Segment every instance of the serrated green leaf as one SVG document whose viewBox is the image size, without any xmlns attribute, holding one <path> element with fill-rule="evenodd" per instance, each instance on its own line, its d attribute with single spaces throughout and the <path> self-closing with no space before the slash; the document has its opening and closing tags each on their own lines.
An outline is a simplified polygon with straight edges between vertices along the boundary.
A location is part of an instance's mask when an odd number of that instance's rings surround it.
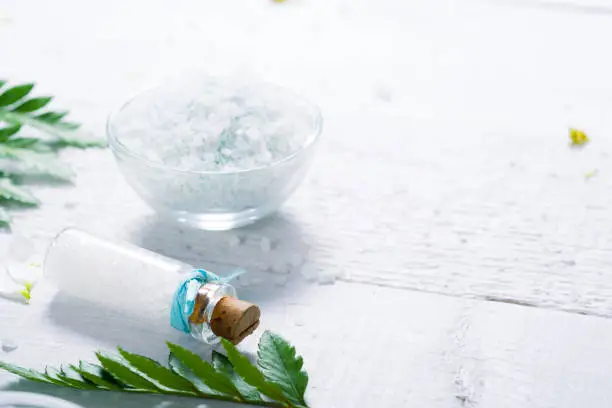
<svg viewBox="0 0 612 408">
<path fill-rule="evenodd" d="M 103 368 L 116 379 L 136 389 L 149 390 L 158 390 L 159 388 L 151 381 L 139 374 L 135 372 L 130 368 L 122 363 L 99 353 L 95 353 Z"/>
<path fill-rule="evenodd" d="M 10 88 L 1 94 L 0 95 L 0 106 L 7 106 L 19 101 L 29 94 L 33 88 L 35 84 L 23 84 Z"/>
<path fill-rule="evenodd" d="M 48 123 L 56 123 L 58 122 L 66 116 L 67 116 L 69 112 L 67 111 L 60 111 L 58 112 L 48 112 L 41 114 L 35 117 L 39 120 Z"/>
<path fill-rule="evenodd" d="M 17 186 L 8 178 L 0 178 L 0 199 L 10 200 L 17 202 L 21 204 L 32 206 L 37 206 L 39 203 L 38 199 L 37 199 L 27 191 Z"/>
<path fill-rule="evenodd" d="M 81 366 L 78 367 L 71 365 L 70 368 L 77 373 L 86 380 L 95 385 L 99 388 L 105 388 L 111 390 L 119 390 L 122 388 L 117 386 L 111 381 L 107 381 L 101 377 L 101 372 L 105 370 L 98 366 L 99 370 L 85 370 L 81 368 Z M 107 374 L 108 376 L 112 378 L 111 374 Z"/>
<path fill-rule="evenodd" d="M 224 395 L 217 391 L 212 389 L 205 383 L 192 371 L 183 365 L 177 357 L 172 353 L 170 353 L 168 359 L 168 364 L 170 368 L 173 372 L 189 381 L 201 394 L 206 395 Z"/>
<path fill-rule="evenodd" d="M 69 382 L 61 378 L 61 372 L 55 368 L 53 367 L 48 367 L 50 366 L 46 367 L 45 368 L 44 376 L 52 383 L 56 385 L 65 386 L 72 388 L 74 388 L 74 386 Z"/>
<path fill-rule="evenodd" d="M 0 143 L 6 142 L 10 137 L 14 135 L 20 131 L 21 127 L 20 125 L 11 125 L 13 126 L 9 126 L 1 128 L 0 129 Z"/>
<path fill-rule="evenodd" d="M 247 357 L 241 354 L 233 344 L 225 339 L 221 339 L 222 344 L 235 371 L 249 384 L 257 389 L 262 394 L 274 400 L 279 401 L 286 402 L 287 400 L 278 384 L 269 383 L 257 367 L 252 364 Z"/>
<path fill-rule="evenodd" d="M 0 227 L 5 228 L 5 227 L 9 227 L 12 219 L 10 215 L 4 208 L 0 207 Z"/>
<path fill-rule="evenodd" d="M 12 110 L 15 112 L 26 113 L 35 111 L 40 109 L 44 107 L 50 103 L 53 97 L 39 97 L 37 98 L 33 98 L 26 101 L 21 104 Z"/>
<path fill-rule="evenodd" d="M 33 151 L 15 147 L 5 144 L 0 146 L 0 157 L 5 157 L 10 159 L 17 160 L 21 163 L 20 168 L 21 172 L 47 175 L 62 180 L 70 181 L 74 176 L 74 171 L 69 167 L 59 162 L 53 154 L 40 153 Z"/>
<path fill-rule="evenodd" d="M 198 396 L 204 398 L 279 408 L 306 408 L 306 406 L 297 405 L 285 398 L 280 390 L 268 392 L 269 399 L 264 399 L 259 396 L 250 398 L 234 395 L 222 394 L 217 391 L 201 392 L 209 386 L 197 381 L 201 380 L 186 364 L 205 374 L 204 379 L 212 377 L 226 378 L 224 373 L 249 377 L 259 377 L 259 379 L 251 379 L 251 383 L 260 383 L 261 388 L 274 388 L 274 384 L 266 384 L 262 374 L 253 374 L 249 369 L 258 373 L 258 369 L 254 366 L 229 343 L 224 345 L 230 357 L 226 358 L 220 354 L 214 354 L 213 359 L 221 371 L 216 372 L 211 365 L 188 350 L 169 342 L 168 347 L 181 354 L 182 361 L 171 352 L 169 362 L 172 372 L 157 363 L 145 357 L 121 350 L 122 356 L 113 357 L 100 354 L 96 354 L 103 367 L 81 361 L 78 366 L 63 366 L 59 371 L 52 367 L 47 367 L 44 373 L 37 372 L 6 363 L 0 362 L 0 368 L 29 380 L 78 389 L 90 389 L 185 396 Z M 169 385 L 166 370 L 171 372 L 172 378 L 180 378 L 180 382 L 189 384 L 191 392 L 186 394 L 183 390 L 157 385 L 154 381 L 164 382 Z M 240 368 L 232 372 L 231 370 L 234 363 Z M 203 389 L 193 387 L 194 384 L 201 384 Z M 202 364 L 212 371 L 212 376 L 205 367 L 204 370 Z M 160 375 L 159 366 L 165 371 Z M 234 386 L 228 382 L 230 388 Z M 276 398 L 272 398 L 276 391 Z"/>
<path fill-rule="evenodd" d="M 261 401 L 262 399 L 260 394 L 255 387 L 252 386 L 247 383 L 236 373 L 227 357 L 213 350 L 212 355 L 212 360 L 214 368 L 220 373 L 224 374 L 228 378 L 229 378 L 245 399 L 253 401 Z"/>
<path fill-rule="evenodd" d="M 6 83 L 6 81 L 4 80 L 0 80 L 0 88 L 2 88 Z"/>
<path fill-rule="evenodd" d="M 78 129 L 80 126 L 80 124 L 73 122 L 58 122 L 54 125 L 60 129 L 67 130 L 67 131 L 74 130 Z"/>
<path fill-rule="evenodd" d="M 118 348 L 120 355 L 129 363 L 131 367 L 144 374 L 150 379 L 155 381 L 160 385 L 169 389 L 187 392 L 188 393 L 194 393 L 194 387 L 190 382 L 177 375 L 169 369 L 161 365 L 155 361 L 147 357 L 128 352 L 121 348 Z"/>
<path fill-rule="evenodd" d="M 11 364 L 0 361 L 0 368 L 14 374 L 31 381 L 39 382 L 44 383 L 51 383 L 53 382 L 46 378 L 43 374 L 33 370 L 27 369 Z"/>
<path fill-rule="evenodd" d="M 5 144 L 10 147 L 17 148 L 26 149 L 24 148 L 29 148 L 35 144 L 39 143 L 40 140 L 36 138 L 15 138 L 8 140 Z"/>
<path fill-rule="evenodd" d="M 241 394 L 230 380 L 221 374 L 215 371 L 211 364 L 203 360 L 196 354 L 178 345 L 168 342 L 167 345 L 173 355 L 186 367 L 190 370 L 210 388 L 224 395 L 232 396 L 240 398 Z"/>
<path fill-rule="evenodd" d="M 125 386 L 121 383 L 100 366 L 85 362 L 81 361 L 78 367 L 70 366 L 82 376 L 82 377 L 99 386 L 114 390 L 119 390 Z"/>
<path fill-rule="evenodd" d="M 103 148 L 107 146 L 106 140 L 100 139 L 72 138 L 64 136 L 57 139 L 58 140 L 51 141 L 47 143 L 51 148 L 55 149 L 59 149 L 69 147 L 84 149 L 89 148 Z"/>
<path fill-rule="evenodd" d="M 77 129 L 80 125 L 75 123 L 58 121 L 54 122 L 39 119 L 39 117 L 31 113 L 22 113 L 0 108 L 0 120 L 13 124 L 26 125 L 33 127 L 53 136 L 61 137 Z"/>
<path fill-rule="evenodd" d="M 81 389 L 96 389 L 97 387 L 85 379 L 77 372 L 68 366 L 60 368 L 59 373 L 56 374 L 57 378 L 58 378 L 67 383 L 74 388 Z"/>
<path fill-rule="evenodd" d="M 297 355 L 295 348 L 281 337 L 267 330 L 262 336 L 259 342 L 258 351 L 258 364 L 266 380 L 271 383 L 277 384 L 292 401 L 302 405 L 306 405 L 304 397 L 308 382 L 308 374 L 302 369 L 303 365 L 303 358 Z"/>
</svg>

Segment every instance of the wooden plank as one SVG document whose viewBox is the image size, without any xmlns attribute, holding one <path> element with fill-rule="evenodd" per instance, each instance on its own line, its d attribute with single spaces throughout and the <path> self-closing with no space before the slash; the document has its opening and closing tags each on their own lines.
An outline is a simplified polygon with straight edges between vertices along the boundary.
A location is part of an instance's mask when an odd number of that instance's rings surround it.
<svg viewBox="0 0 612 408">
<path fill-rule="evenodd" d="M 263 311 L 263 328 L 271 328 L 290 340 L 304 356 L 311 379 L 309 396 L 313 407 L 369 407 L 378 405 L 390 408 L 412 406 L 445 407 L 511 407 L 515 406 L 571 408 L 581 404 L 595 408 L 606 407 L 612 393 L 606 382 L 610 372 L 612 322 L 604 319 L 504 304 L 469 300 L 359 284 L 307 285 L 295 283 L 283 288 L 271 286 L 265 291 L 242 292 L 251 299 L 260 301 Z M 21 345 L 15 352 L 2 355 L 2 359 L 33 367 L 91 357 L 93 349 L 106 349 L 118 344 L 159 359 L 165 358 L 163 339 L 181 340 L 190 347 L 206 353 L 206 349 L 179 335 L 125 321 L 102 310 L 94 310 L 61 298 L 47 305 L 39 303 L 27 308 L 30 321 L 38 322 L 34 328 L 25 320 L 23 307 L 8 303 L 3 310 L 3 335 L 11 335 Z M 110 404 L 119 408 L 157 406 L 164 398 L 128 397 L 117 400 L 116 394 L 72 392 L 29 384 L 9 385 L 11 377 L 1 373 L 0 383 L 11 389 L 37 390 L 62 396 L 88 407 Z M 242 346 L 248 351 L 253 351 L 258 338 L 252 337 Z M 197 406 L 196 402 L 181 402 L 181 406 Z"/>
</svg>

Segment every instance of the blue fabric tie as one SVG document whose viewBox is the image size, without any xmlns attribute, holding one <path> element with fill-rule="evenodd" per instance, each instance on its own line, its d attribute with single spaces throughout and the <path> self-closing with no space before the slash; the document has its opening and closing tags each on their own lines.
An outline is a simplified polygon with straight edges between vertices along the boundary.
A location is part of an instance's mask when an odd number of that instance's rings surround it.
<svg viewBox="0 0 612 408">
<path fill-rule="evenodd" d="M 239 270 L 226 277 L 221 277 L 211 272 L 201 269 L 196 269 L 185 278 L 178 286 L 173 298 L 170 314 L 170 323 L 172 327 L 180 331 L 188 333 L 190 332 L 189 318 L 192 314 L 194 310 L 197 293 L 201 286 L 207 283 L 212 282 L 226 283 L 243 274 L 245 270 Z"/>
</svg>

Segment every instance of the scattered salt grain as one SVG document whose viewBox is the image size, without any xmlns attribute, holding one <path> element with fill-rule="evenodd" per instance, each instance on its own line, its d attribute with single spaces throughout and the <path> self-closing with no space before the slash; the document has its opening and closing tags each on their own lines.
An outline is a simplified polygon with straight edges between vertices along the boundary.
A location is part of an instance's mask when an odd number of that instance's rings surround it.
<svg viewBox="0 0 612 408">
<path fill-rule="evenodd" d="M 321 285 L 334 284 L 336 279 L 336 274 L 333 272 L 327 271 L 323 271 L 318 274 L 317 279 L 318 283 Z"/>
<path fill-rule="evenodd" d="M 286 285 L 288 280 L 286 275 L 275 275 L 271 280 L 274 284 L 276 286 L 282 287 Z"/>
<path fill-rule="evenodd" d="M 380 100 L 386 102 L 390 102 L 392 98 L 392 93 L 391 89 L 386 86 L 382 85 L 377 85 L 375 88 L 375 96 Z"/>
<path fill-rule="evenodd" d="M 270 239 L 266 237 L 261 237 L 260 242 L 260 248 L 262 251 L 263 252 L 269 252 L 272 248 L 272 243 Z"/>
<path fill-rule="evenodd" d="M 17 343 L 11 339 L 2 339 L 1 343 L 1 347 L 4 352 L 11 352 L 17 349 L 18 347 Z"/>
<path fill-rule="evenodd" d="M 315 267 L 313 265 L 309 264 L 303 264 L 300 270 L 300 274 L 301 274 L 303 278 L 310 282 L 316 281 L 317 277 L 317 271 Z"/>
<path fill-rule="evenodd" d="M 251 284 L 251 280 L 249 275 L 247 274 L 242 274 L 236 278 L 236 285 L 242 287 L 247 287 Z"/>
<path fill-rule="evenodd" d="M 234 248 L 239 246 L 242 244 L 242 240 L 240 236 L 236 235 L 232 235 L 228 240 L 228 243 L 230 247 Z"/>
<path fill-rule="evenodd" d="M 262 284 L 264 279 L 262 277 L 258 276 L 252 276 L 250 280 L 251 287 L 252 286 L 257 286 Z"/>
<path fill-rule="evenodd" d="M 278 260 L 275 260 L 269 270 L 273 273 L 276 274 L 285 275 L 290 273 L 290 268 L 288 264 L 279 258 Z"/>
<path fill-rule="evenodd" d="M 297 267 L 301 266 L 304 260 L 302 255 L 299 253 L 294 253 L 289 256 L 289 265 L 290 265 L 297 268 Z"/>
</svg>

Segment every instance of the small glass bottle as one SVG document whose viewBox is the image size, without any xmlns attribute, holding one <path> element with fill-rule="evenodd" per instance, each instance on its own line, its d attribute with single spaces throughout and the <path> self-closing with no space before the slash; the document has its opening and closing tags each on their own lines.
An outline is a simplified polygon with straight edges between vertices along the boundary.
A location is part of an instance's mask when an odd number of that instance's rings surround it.
<svg viewBox="0 0 612 408">
<path fill-rule="evenodd" d="M 212 274 L 184 263 L 127 243 L 110 241 L 70 227 L 60 232 L 48 248 L 43 265 L 43 275 L 54 282 L 61 291 L 101 307 L 134 317 L 145 323 L 150 322 L 169 321 L 174 328 L 189 333 L 196 339 L 211 344 L 219 341 L 219 337 L 226 337 L 235 344 L 254 331 L 259 322 L 260 312 L 257 306 L 237 299 L 234 287 Z"/>
</svg>

